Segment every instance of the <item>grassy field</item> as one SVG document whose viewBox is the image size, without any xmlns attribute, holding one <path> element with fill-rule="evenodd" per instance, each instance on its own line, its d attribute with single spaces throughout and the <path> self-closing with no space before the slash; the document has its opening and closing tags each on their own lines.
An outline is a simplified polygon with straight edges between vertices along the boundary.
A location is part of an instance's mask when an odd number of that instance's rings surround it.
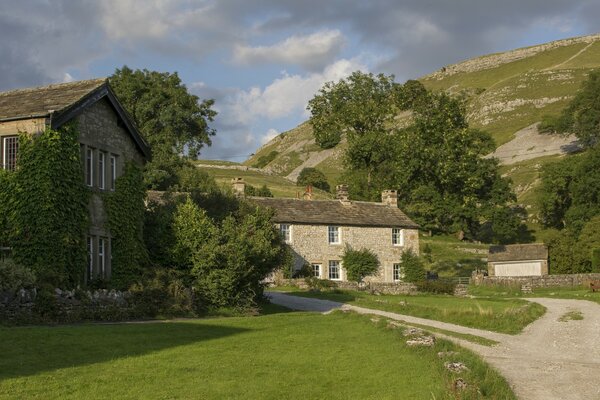
<svg viewBox="0 0 600 400">
<path fill-rule="evenodd" d="M 458 240 L 456 237 L 448 235 L 428 236 L 420 235 L 419 239 L 420 247 L 420 254 L 426 256 L 429 249 L 431 262 L 431 269 L 437 272 L 442 277 L 470 277 L 472 272 L 477 269 L 486 268 L 486 263 L 483 259 L 487 257 L 489 245 L 473 243 Z"/>
<path fill-rule="evenodd" d="M 225 187 L 230 188 L 232 179 L 238 177 L 242 177 L 246 183 L 256 187 L 260 187 L 266 184 L 275 197 L 281 197 L 296 198 L 298 191 L 301 197 L 304 192 L 305 188 L 298 186 L 293 182 L 280 176 L 263 173 L 257 171 L 232 169 L 212 168 L 207 165 L 208 161 L 198 164 L 202 170 L 213 176 L 217 183 Z M 313 188 L 313 197 L 316 199 L 324 199 L 331 198 L 331 194 L 315 188 Z M 223 165 L 240 165 L 232 163 L 230 164 L 220 164 Z M 216 162 L 212 165 L 218 165 Z"/>
<path fill-rule="evenodd" d="M 532 293 L 522 293 L 520 285 L 510 286 L 479 286 L 471 285 L 468 293 L 474 296 L 484 297 L 492 299 L 499 298 L 505 298 L 509 297 L 514 298 L 524 297 L 529 298 L 541 297 L 586 300 L 593 301 L 600 304 L 600 292 L 592 292 L 589 288 L 579 287 L 565 287 L 543 288 L 535 288 Z"/>
<path fill-rule="evenodd" d="M 295 291 L 290 294 L 304 297 L 319 298 L 351 304 L 362 307 L 387 311 L 418 317 L 452 323 L 469 327 L 488 330 L 502 333 L 515 334 L 521 332 L 523 328 L 544 314 L 545 308 L 539 304 L 517 299 L 489 298 L 461 298 L 445 295 L 374 295 L 364 292 L 335 290 L 330 292 L 315 292 Z"/>
<path fill-rule="evenodd" d="M 93 398 L 124 399 L 389 399 L 515 399 L 505 380 L 473 354 L 446 341 L 438 341 L 433 348 L 411 348 L 407 346 L 401 328 L 391 327 L 383 321 L 375 323 L 365 316 L 338 312 L 327 316 L 313 313 L 280 313 L 263 316 L 130 324 L 79 325 L 72 326 L 0 328 L 0 399 L 70 399 Z M 443 367 L 444 361 L 463 362 L 470 369 L 458 375 L 469 384 L 465 391 L 458 393 L 452 389 L 456 375 Z M 441 358 L 436 354 L 442 351 L 458 351 L 457 355 Z"/>
</svg>

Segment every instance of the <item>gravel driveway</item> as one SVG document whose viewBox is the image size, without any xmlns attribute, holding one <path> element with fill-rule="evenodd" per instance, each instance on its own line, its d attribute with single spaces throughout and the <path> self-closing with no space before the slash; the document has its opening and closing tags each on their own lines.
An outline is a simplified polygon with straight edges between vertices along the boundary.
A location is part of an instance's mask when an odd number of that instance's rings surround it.
<svg viewBox="0 0 600 400">
<path fill-rule="evenodd" d="M 324 300 L 305 298 L 278 293 L 270 292 L 271 302 L 296 310 L 326 312 L 336 309 L 346 309 L 366 314 L 375 314 L 398 320 L 426 325 L 456 332 L 476 335 L 498 341 L 497 345 L 489 347 L 454 338 L 447 337 L 478 353 L 507 379 L 518 397 L 524 400 L 577 400 L 581 399 L 600 400 L 600 305 L 591 301 L 538 298 L 528 300 L 538 302 L 547 308 L 546 314 L 528 326 L 518 335 L 510 335 L 469 328 L 447 323 L 365 308 Z M 560 317 L 571 311 L 579 311 L 583 316 L 582 320 L 559 321 Z"/>
</svg>

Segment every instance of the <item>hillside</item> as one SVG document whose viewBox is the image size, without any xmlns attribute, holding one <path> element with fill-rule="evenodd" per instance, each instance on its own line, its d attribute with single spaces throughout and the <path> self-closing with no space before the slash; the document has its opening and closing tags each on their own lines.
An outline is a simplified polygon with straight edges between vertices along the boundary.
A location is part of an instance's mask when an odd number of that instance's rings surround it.
<svg viewBox="0 0 600 400">
<path fill-rule="evenodd" d="M 532 222 L 535 223 L 535 189 L 541 165 L 578 149 L 573 137 L 565 138 L 537 133 L 537 124 L 545 114 L 557 115 L 571 100 L 590 70 L 600 67 L 600 34 L 562 40 L 501 53 L 487 55 L 444 67 L 437 71 L 419 79 L 427 88 L 465 95 L 467 101 L 468 119 L 472 127 L 485 130 L 493 136 L 497 145 L 496 152 L 490 155 L 500 158 L 505 174 L 514 180 L 519 199 L 530 211 Z M 342 158 L 345 145 L 343 141 L 334 149 L 322 150 L 315 144 L 310 124 L 304 123 L 297 127 L 281 134 L 259 149 L 244 165 L 251 166 L 259 164 L 266 171 L 295 180 L 300 170 L 305 166 L 315 167 L 324 172 L 333 186 L 338 182 L 342 169 Z"/>
</svg>

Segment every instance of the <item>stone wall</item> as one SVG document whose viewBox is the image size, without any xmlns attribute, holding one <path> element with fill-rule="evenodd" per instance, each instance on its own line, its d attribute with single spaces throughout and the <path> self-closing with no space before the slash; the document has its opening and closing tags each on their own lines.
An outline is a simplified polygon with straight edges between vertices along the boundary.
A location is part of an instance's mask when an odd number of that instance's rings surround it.
<svg viewBox="0 0 600 400">
<path fill-rule="evenodd" d="M 413 294 L 417 293 L 417 289 L 415 285 L 411 283 L 399 282 L 390 283 L 380 282 L 365 282 L 361 285 L 355 282 L 343 281 L 330 281 L 334 288 L 345 290 L 367 291 L 378 294 L 388 294 L 392 295 L 405 294 Z M 297 287 L 303 289 L 310 289 L 305 279 L 285 279 L 277 282 L 277 284 Z"/>
<path fill-rule="evenodd" d="M 418 229 L 403 229 L 404 246 L 396 246 L 392 244 L 392 228 L 368 227 L 341 226 L 341 239 L 339 244 L 329 244 L 328 239 L 328 225 L 311 225 L 297 224 L 291 226 L 291 238 L 290 245 L 294 253 L 296 269 L 300 269 L 304 264 L 321 264 L 321 278 L 328 279 L 328 273 L 329 261 L 340 261 L 347 244 L 358 250 L 364 248 L 372 250 L 377 256 L 381 265 L 376 276 L 367 277 L 366 280 L 372 282 L 393 282 L 393 263 L 399 263 L 402 253 L 410 248 L 418 255 L 419 249 Z M 346 281 L 346 275 L 342 264 L 341 281 Z"/>
<path fill-rule="evenodd" d="M 22 289 L 14 293 L 8 292 L 0 292 L 0 323 L 77 322 L 87 320 L 96 320 L 114 321 L 125 320 L 138 316 L 130 293 L 112 290 L 80 291 L 63 291 L 57 288 L 50 297 L 40 298 L 41 294 L 35 289 Z"/>
<path fill-rule="evenodd" d="M 592 273 L 588 274 L 564 274 L 556 275 L 534 276 L 510 277 L 503 277 L 487 276 L 480 279 L 474 279 L 475 284 L 490 285 L 518 286 L 525 285 L 530 285 L 532 289 L 547 287 L 572 287 L 584 285 L 584 286 L 588 285 L 590 281 L 595 280 L 600 281 L 600 273 Z"/>
</svg>

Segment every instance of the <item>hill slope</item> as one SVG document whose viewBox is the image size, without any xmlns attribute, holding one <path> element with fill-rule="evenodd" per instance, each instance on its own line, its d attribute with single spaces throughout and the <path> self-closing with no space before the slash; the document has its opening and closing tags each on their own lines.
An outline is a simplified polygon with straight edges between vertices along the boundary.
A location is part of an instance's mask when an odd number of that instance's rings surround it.
<svg viewBox="0 0 600 400">
<path fill-rule="evenodd" d="M 504 165 L 515 164 L 514 168 L 506 168 L 505 173 L 509 178 L 534 164 L 536 172 L 545 163 L 577 149 L 574 139 L 537 134 L 537 124 L 545 114 L 556 115 L 566 106 L 580 87 L 590 70 L 600 67 L 600 34 L 562 40 L 501 53 L 487 55 L 444 67 L 437 71 L 419 79 L 427 88 L 465 95 L 467 99 L 468 118 L 471 126 L 485 130 L 493 136 L 498 147 L 493 156 L 497 156 Z M 262 147 L 243 164 L 250 166 L 256 165 L 261 157 L 269 161 L 263 168 L 294 181 L 304 166 L 316 167 L 325 173 L 333 187 L 337 183 L 342 170 L 342 158 L 345 146 L 343 141 L 333 149 L 323 151 L 315 144 L 310 124 L 305 123 L 280 135 Z M 518 195 L 520 201 L 530 208 L 534 208 L 535 190 L 538 174 L 528 174 L 533 180 L 527 183 L 520 174 Z"/>
</svg>

